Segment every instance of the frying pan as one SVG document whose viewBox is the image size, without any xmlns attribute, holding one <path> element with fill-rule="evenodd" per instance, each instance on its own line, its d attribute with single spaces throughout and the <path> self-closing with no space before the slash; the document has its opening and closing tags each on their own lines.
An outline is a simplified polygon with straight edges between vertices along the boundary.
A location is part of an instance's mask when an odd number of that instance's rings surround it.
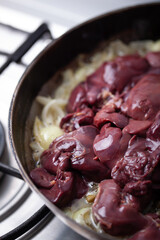
<svg viewBox="0 0 160 240">
<path fill-rule="evenodd" d="M 150 39 L 156 40 L 160 37 L 160 3 L 153 3 L 151 4 L 145 4 L 123 9 L 109 13 L 103 15 L 86 22 L 71 30 L 66 33 L 61 37 L 49 45 L 31 64 L 24 73 L 17 86 L 12 99 L 9 116 L 9 134 L 13 152 L 23 177 L 33 191 L 37 193 L 52 212 L 62 220 L 67 225 L 80 234 L 88 239 L 106 239 L 111 240 L 116 238 L 106 234 L 105 235 L 96 233 L 88 228 L 81 226 L 66 216 L 63 212 L 44 197 L 30 179 L 29 174 L 30 170 L 34 167 L 33 161 L 29 144 L 32 134 L 32 129 L 34 118 L 40 111 L 34 101 L 35 97 L 37 96 L 44 85 L 45 85 L 45 89 L 44 94 L 50 94 L 50 87 L 47 88 L 47 81 L 54 75 L 74 59 L 79 53 L 88 53 L 91 51 L 103 40 L 120 39 L 126 42 L 135 40 Z M 52 91 L 54 91 L 57 84 L 61 84 L 56 79 L 53 83 Z"/>
</svg>

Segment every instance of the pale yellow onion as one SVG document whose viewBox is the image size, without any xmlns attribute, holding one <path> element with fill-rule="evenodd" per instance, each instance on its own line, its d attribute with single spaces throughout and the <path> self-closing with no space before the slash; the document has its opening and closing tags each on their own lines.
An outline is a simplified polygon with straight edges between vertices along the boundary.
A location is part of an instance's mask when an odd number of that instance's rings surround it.
<svg viewBox="0 0 160 240">
<path fill-rule="evenodd" d="M 74 78 L 74 73 L 72 69 L 68 69 L 66 70 L 62 73 L 62 77 L 63 81 L 61 85 L 57 88 L 55 94 L 55 98 L 57 98 L 61 97 L 66 100 L 68 100 L 70 93 L 73 88 Z"/>
<path fill-rule="evenodd" d="M 158 40 L 152 44 L 151 50 L 154 51 L 160 51 L 160 40 Z"/>
<path fill-rule="evenodd" d="M 38 117 L 36 117 L 35 120 L 33 129 L 33 133 L 34 139 L 31 143 L 30 145 L 33 150 L 35 154 L 35 156 L 36 156 L 40 155 L 37 153 L 40 153 L 41 154 L 44 150 L 48 148 L 51 142 L 56 138 L 60 136 L 64 133 L 62 129 L 59 127 L 55 125 L 51 125 L 46 127 L 44 125 Z"/>
<path fill-rule="evenodd" d="M 89 207 L 85 208 L 83 208 L 75 212 L 72 217 L 73 217 L 74 220 L 78 223 L 85 226 L 86 224 L 89 225 L 91 224 L 90 218 L 91 208 Z"/>
<path fill-rule="evenodd" d="M 32 141 L 30 144 L 31 149 L 32 147 L 33 153 L 33 157 L 35 161 L 38 161 L 40 157 L 40 156 L 44 150 L 44 148 L 38 143 L 40 142 Z"/>
<path fill-rule="evenodd" d="M 63 109 L 66 102 L 62 100 L 58 100 L 54 99 L 52 100 L 48 103 L 45 106 L 42 111 L 41 117 L 43 122 L 45 125 L 49 125 L 51 124 L 56 125 L 58 126 L 60 122 L 60 120 L 64 117 L 65 113 Z"/>
<path fill-rule="evenodd" d="M 33 127 L 33 135 L 36 142 L 39 142 L 39 135 L 40 131 L 44 126 L 44 125 L 40 119 L 36 116 Z"/>
<path fill-rule="evenodd" d="M 37 96 L 36 99 L 36 101 L 42 105 L 44 105 L 44 106 L 52 100 L 52 98 L 51 97 Z"/>
<path fill-rule="evenodd" d="M 45 127 L 40 130 L 40 132 L 39 136 L 41 140 L 40 141 L 41 146 L 45 149 L 48 149 L 49 145 L 51 144 L 54 139 L 62 135 L 64 134 L 62 133 L 64 133 L 62 129 L 58 127 L 53 125 L 54 126 L 50 125 L 52 126 Z"/>
</svg>

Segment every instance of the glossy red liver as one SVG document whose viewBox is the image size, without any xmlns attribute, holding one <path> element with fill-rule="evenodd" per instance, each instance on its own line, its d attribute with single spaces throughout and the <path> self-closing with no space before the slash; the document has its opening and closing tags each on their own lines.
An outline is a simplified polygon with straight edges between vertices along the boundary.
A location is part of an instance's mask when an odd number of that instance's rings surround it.
<svg viewBox="0 0 160 240">
<path fill-rule="evenodd" d="M 59 206 L 65 206 L 74 199 L 82 197 L 87 192 L 87 185 L 89 181 L 100 182 L 99 190 L 92 208 L 94 218 L 108 234 L 124 236 L 131 234 L 135 234 L 129 239 L 138 240 L 150 239 L 150 236 L 155 236 L 155 239 L 159 239 L 160 230 L 155 223 L 155 219 L 148 215 L 143 215 L 144 210 L 155 197 L 155 191 L 160 191 L 160 82 L 160 53 L 148 53 L 144 58 L 134 55 L 119 57 L 112 61 L 103 63 L 93 74 L 87 77 L 86 81 L 78 85 L 72 92 L 67 107 L 68 113 L 61 121 L 60 125 L 66 133 L 62 136 L 54 140 L 50 146 L 41 156 L 41 168 L 32 170 L 31 177 L 37 186 L 41 188 L 41 191 L 46 197 Z M 159 221 L 157 215 L 156 222 Z"/>
</svg>

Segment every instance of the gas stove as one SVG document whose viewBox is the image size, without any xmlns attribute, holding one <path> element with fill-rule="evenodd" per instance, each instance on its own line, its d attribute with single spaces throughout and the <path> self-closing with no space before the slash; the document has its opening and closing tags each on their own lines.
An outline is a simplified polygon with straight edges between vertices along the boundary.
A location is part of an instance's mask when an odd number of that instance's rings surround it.
<svg viewBox="0 0 160 240">
<path fill-rule="evenodd" d="M 0 161 L 11 167 L 18 168 L 12 153 L 8 137 L 8 113 L 11 100 L 16 85 L 28 65 L 38 53 L 50 43 L 53 39 L 52 35 L 58 37 L 58 34 L 61 34 L 67 30 L 67 28 L 60 26 L 56 33 L 56 24 L 54 35 L 51 32 L 52 27 L 49 27 L 46 23 L 42 23 L 35 18 L 27 17 L 21 19 L 25 27 L 23 29 L 15 24 L 9 22 L 2 19 L 0 19 L 0 33 L 1 37 L 0 44 L 0 73 L 1 71 L 0 80 L 0 119 L 1 123 L 0 128 L 1 135 L 0 139 L 1 148 L 3 149 L 4 142 L 2 138 L 3 132 L 5 133 L 6 144 L 4 151 L 1 155 Z M 0 174 L 0 239 L 4 240 L 13 239 L 31 239 L 35 240 L 42 239 L 46 239 L 46 235 L 48 240 L 59 239 L 84 239 L 66 226 L 45 207 L 44 208 L 43 203 L 41 200 L 36 194 L 32 193 L 27 184 L 22 180 L 9 174 L 4 174 L 2 170 Z M 32 27 L 29 32 L 26 26 L 28 21 L 32 22 Z M 7 15 L 10 10 L 0 7 L 0 12 L 5 10 Z M 17 170 L 17 176 L 20 177 Z"/>
<path fill-rule="evenodd" d="M 98 14 L 123 6 L 129 5 L 126 0 L 121 1 L 115 6 L 112 1 L 108 0 L 108 6 L 105 1 L 92 1 L 93 11 L 90 10 L 90 6 L 89 0 L 85 1 L 86 9 L 78 14 L 74 8 L 73 1 L 70 1 L 70 8 L 72 5 L 72 16 L 69 11 L 65 6 L 60 11 L 55 2 L 55 6 L 51 5 L 51 9 L 53 9 L 53 13 L 56 17 L 51 22 L 51 12 L 47 6 L 49 6 L 49 1 L 46 1 L 46 7 L 41 9 L 41 11 L 33 8 L 37 6 L 38 1 L 23 1 L 24 5 L 22 7 L 22 1 L 14 0 L 15 1 L 1 1 L 0 8 L 0 82 L 0 144 L 5 144 L 1 139 L 1 134 L 4 130 L 6 142 L 3 154 L 0 154 L 0 162 L 7 164 L 9 167 L 18 168 L 10 147 L 8 135 L 8 113 L 11 100 L 14 90 L 20 78 L 27 67 L 32 61 L 53 39 L 58 37 L 71 27 L 78 23 L 83 21 L 92 16 Z M 52 240 L 72 240 L 74 239 L 81 240 L 85 239 L 66 226 L 56 217 L 44 205 L 43 201 L 34 193 L 30 190 L 28 186 L 21 178 L 20 174 L 15 170 L 9 169 L 9 174 L 5 174 L 2 170 L 0 173 L 0 240 L 10 240 L 14 239 L 37 240 L 43 239 Z M 146 2 L 146 0 L 142 1 L 133 0 L 131 4 Z M 44 5 L 44 1 L 39 1 L 40 6 Z M 65 5 L 65 1 L 60 0 L 59 7 L 63 2 Z M 45 19 L 49 22 L 47 24 L 42 21 Z M 33 12 L 37 14 L 35 18 Z M 81 5 L 79 9 L 83 10 Z M 1 145 L 0 149 L 4 147 Z M 67 20 L 65 22 L 65 16 Z M 30 14 L 28 14 L 30 9 Z"/>
</svg>

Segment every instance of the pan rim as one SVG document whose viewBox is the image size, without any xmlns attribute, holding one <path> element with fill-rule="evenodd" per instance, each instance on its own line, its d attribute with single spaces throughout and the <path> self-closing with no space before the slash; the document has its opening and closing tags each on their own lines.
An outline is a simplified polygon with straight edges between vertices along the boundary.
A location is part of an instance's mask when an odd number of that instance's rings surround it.
<svg viewBox="0 0 160 240">
<path fill-rule="evenodd" d="M 155 1 L 155 2 L 146 3 L 142 3 L 117 9 L 100 15 L 90 19 L 72 28 L 66 32 L 57 39 L 52 42 L 41 52 L 38 55 L 26 69 L 18 82 L 13 94 L 9 110 L 8 124 L 8 128 L 9 140 L 13 155 L 18 165 L 20 172 L 22 175 L 25 181 L 33 192 L 36 192 L 41 198 L 50 210 L 64 223 L 83 236 L 92 239 L 116 240 L 118 238 L 105 233 L 105 237 L 101 234 L 94 232 L 96 231 L 90 230 L 90 229 L 79 224 L 73 220 L 66 216 L 66 214 L 60 209 L 53 204 L 41 194 L 37 187 L 33 184 L 31 180 L 23 166 L 18 156 L 18 155 L 14 141 L 13 134 L 13 114 L 14 112 L 16 99 L 19 91 L 23 82 L 26 77 L 37 64 L 44 55 L 48 53 L 53 46 L 56 46 L 56 44 L 71 33 L 86 25 L 103 18 L 108 16 L 118 14 L 122 12 L 125 12 L 129 10 L 138 8 L 142 8 L 147 6 L 160 5 L 160 2 Z"/>
</svg>

